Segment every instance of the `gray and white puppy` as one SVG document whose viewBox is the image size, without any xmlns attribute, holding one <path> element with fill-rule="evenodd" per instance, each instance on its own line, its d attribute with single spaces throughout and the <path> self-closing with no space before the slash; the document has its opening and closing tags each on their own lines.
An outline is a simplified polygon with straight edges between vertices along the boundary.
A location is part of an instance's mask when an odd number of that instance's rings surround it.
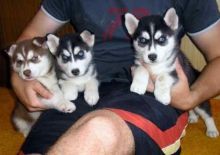
<svg viewBox="0 0 220 155">
<path fill-rule="evenodd" d="M 91 106 L 95 105 L 99 99 L 99 94 L 98 89 L 99 83 L 97 79 L 97 72 L 95 66 L 93 62 L 93 48 L 95 40 L 95 35 L 86 30 L 85 30 L 79 34 L 77 33 L 73 34 L 69 34 L 61 38 L 59 38 L 51 33 L 47 37 L 47 44 L 50 50 L 55 56 L 56 58 L 60 76 L 59 77 L 59 83 L 66 99 L 71 100 L 75 100 L 78 96 L 78 92 L 84 92 L 84 98 L 87 103 Z"/>
<path fill-rule="evenodd" d="M 191 64 L 180 50 L 180 41 L 178 37 L 179 19 L 174 8 L 170 8 L 165 14 L 164 16 L 157 15 L 145 16 L 139 20 L 133 15 L 129 13 L 125 13 L 125 26 L 133 41 L 133 45 L 136 53 L 135 66 L 133 80 L 130 89 L 133 92 L 140 94 L 145 94 L 147 87 L 149 78 L 155 78 L 154 86 L 155 84 L 154 94 L 155 98 L 159 101 L 165 105 L 169 104 L 171 100 L 171 96 L 170 94 L 172 86 L 176 84 L 178 80 L 178 78 L 175 67 L 175 61 L 177 57 L 182 66 L 190 84 L 191 84 L 195 81 L 199 74 L 199 72 L 192 68 Z M 190 111 L 189 121 L 193 122 L 197 120 L 197 114 L 201 116 L 204 120 L 207 127 L 207 136 L 212 137 L 217 137 L 219 134 L 211 114 L 210 105 L 208 101 L 201 104 L 201 105 Z"/>
<path fill-rule="evenodd" d="M 11 59 L 11 64 L 14 71 L 17 72 L 20 77 L 24 80 L 30 81 L 31 80 L 37 80 L 47 88 L 53 95 L 50 99 L 46 99 L 39 97 L 40 101 L 48 108 L 56 109 L 60 111 L 65 113 L 69 113 L 74 112 L 75 108 L 74 104 L 64 98 L 63 94 L 59 87 L 54 67 L 53 58 L 46 44 L 45 39 L 40 37 L 38 37 L 31 39 L 27 40 L 11 45 L 9 50 L 7 52 Z M 32 126 L 38 118 L 42 112 L 28 112 L 22 104 L 18 103 L 15 108 L 13 113 L 12 120 L 16 128 L 26 137 L 30 130 Z"/>
</svg>

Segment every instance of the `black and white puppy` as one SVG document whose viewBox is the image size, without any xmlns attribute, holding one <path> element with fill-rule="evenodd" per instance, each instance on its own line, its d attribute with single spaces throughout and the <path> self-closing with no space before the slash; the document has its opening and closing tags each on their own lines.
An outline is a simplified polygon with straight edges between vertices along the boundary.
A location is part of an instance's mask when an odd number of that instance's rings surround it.
<svg viewBox="0 0 220 155">
<path fill-rule="evenodd" d="M 133 92 L 140 94 L 145 94 L 147 87 L 149 78 L 153 78 L 155 79 L 154 83 L 155 87 L 154 91 L 154 95 L 156 99 L 165 105 L 169 104 L 171 100 L 171 96 L 170 94 L 172 86 L 176 84 L 178 80 L 178 77 L 175 68 L 175 61 L 177 57 L 182 66 L 190 84 L 194 82 L 199 74 L 199 72 L 192 68 L 192 67 L 187 59 L 180 50 L 180 41 L 178 37 L 179 20 L 175 10 L 176 9 L 170 8 L 163 17 L 159 15 L 153 15 L 144 17 L 139 20 L 133 15 L 129 13 L 125 14 L 125 26 L 133 41 L 133 45 L 136 53 L 135 66 L 133 80 L 130 89 Z M 211 137 L 217 137 L 219 134 L 213 119 L 211 115 L 210 106 L 208 101 L 193 109 L 195 112 L 201 116 L 204 120 L 207 127 L 207 135 Z M 190 115 L 195 114 L 192 109 L 189 117 L 191 122 L 195 121 L 197 115 Z"/>
<path fill-rule="evenodd" d="M 99 94 L 98 89 L 99 83 L 97 79 L 97 72 L 95 66 L 93 62 L 93 48 L 95 40 L 95 35 L 86 30 L 79 34 L 70 34 L 60 38 L 50 33 L 47 37 L 47 43 L 51 52 L 55 55 L 57 62 L 58 67 L 61 73 L 59 80 L 59 83 L 66 99 L 71 100 L 75 100 L 78 96 L 78 92 L 84 92 L 84 98 L 87 103 L 92 106 L 98 102 L 99 98 Z"/>
<path fill-rule="evenodd" d="M 69 101 L 65 99 L 61 90 L 60 90 L 56 76 L 54 65 L 54 61 L 52 55 L 47 47 L 45 38 L 37 37 L 32 39 L 26 40 L 19 43 L 13 44 L 7 52 L 11 59 L 11 64 L 14 71 L 17 72 L 20 77 L 24 80 L 30 81 L 31 80 L 38 80 L 42 84 L 50 91 L 51 91 L 53 95 L 50 99 L 46 99 L 39 97 L 40 101 L 48 108 L 53 108 L 65 113 L 70 113 L 75 110 L 75 106 Z M 30 130 L 32 126 L 38 118 L 40 116 L 40 112 L 28 112 L 19 102 L 13 112 L 12 120 L 18 130 L 23 133 L 25 137 L 26 137 Z"/>
</svg>

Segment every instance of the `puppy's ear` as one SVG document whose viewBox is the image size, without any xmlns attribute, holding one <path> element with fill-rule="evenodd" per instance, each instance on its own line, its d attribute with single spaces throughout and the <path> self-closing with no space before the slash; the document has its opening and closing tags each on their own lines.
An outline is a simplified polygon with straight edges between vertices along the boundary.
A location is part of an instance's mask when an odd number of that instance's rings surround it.
<svg viewBox="0 0 220 155">
<path fill-rule="evenodd" d="M 138 26 L 139 22 L 139 21 L 135 16 L 130 13 L 126 13 L 124 16 L 125 24 L 125 26 L 129 34 L 132 36 L 136 30 Z"/>
<path fill-rule="evenodd" d="M 54 55 L 56 54 L 57 49 L 59 45 L 59 41 L 60 41 L 59 37 L 56 36 L 52 34 L 48 34 L 47 36 L 47 40 L 46 43 L 49 48 L 50 52 Z"/>
<path fill-rule="evenodd" d="M 90 32 L 91 31 L 85 30 L 80 34 L 80 35 L 82 39 L 89 47 L 93 47 L 95 42 L 95 35 Z"/>
<path fill-rule="evenodd" d="M 166 13 L 164 17 L 164 20 L 167 25 L 173 30 L 177 30 L 179 21 L 179 19 L 174 8 L 170 8 Z"/>
<path fill-rule="evenodd" d="M 32 43 L 36 46 L 46 49 L 48 49 L 48 46 L 47 45 L 44 37 L 35 37 L 34 39 L 33 37 Z"/>
<path fill-rule="evenodd" d="M 8 50 L 3 50 L 11 57 L 12 57 L 15 50 L 16 50 L 17 46 L 16 44 L 12 44 L 9 48 Z"/>
</svg>

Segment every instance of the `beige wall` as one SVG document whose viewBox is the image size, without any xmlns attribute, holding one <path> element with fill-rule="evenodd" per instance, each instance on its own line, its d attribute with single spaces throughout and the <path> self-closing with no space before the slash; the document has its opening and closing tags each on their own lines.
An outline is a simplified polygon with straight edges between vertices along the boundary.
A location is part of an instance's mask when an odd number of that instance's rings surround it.
<svg viewBox="0 0 220 155">
<path fill-rule="evenodd" d="M 181 48 L 185 54 L 189 59 L 193 66 L 197 69 L 201 71 L 203 67 L 204 67 L 206 63 L 204 57 L 202 55 L 192 43 L 189 39 L 188 37 L 184 37 L 182 43 Z"/>
<path fill-rule="evenodd" d="M 218 5 L 220 9 L 220 0 L 216 0 L 218 4 Z"/>
</svg>

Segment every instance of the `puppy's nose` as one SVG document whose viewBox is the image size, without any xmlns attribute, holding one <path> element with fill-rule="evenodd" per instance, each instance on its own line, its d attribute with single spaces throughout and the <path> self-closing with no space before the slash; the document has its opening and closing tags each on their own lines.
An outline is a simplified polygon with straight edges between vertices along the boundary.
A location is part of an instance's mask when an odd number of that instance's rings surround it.
<svg viewBox="0 0 220 155">
<path fill-rule="evenodd" d="M 74 69 L 70 72 L 72 72 L 72 74 L 76 76 L 79 75 L 80 72 L 79 69 Z"/>
<path fill-rule="evenodd" d="M 27 69 L 28 70 L 23 71 L 23 73 L 26 77 L 30 77 L 31 75 L 31 70 Z"/>
<path fill-rule="evenodd" d="M 148 57 L 151 61 L 155 61 L 157 59 L 157 55 L 155 54 L 149 54 Z"/>
</svg>

